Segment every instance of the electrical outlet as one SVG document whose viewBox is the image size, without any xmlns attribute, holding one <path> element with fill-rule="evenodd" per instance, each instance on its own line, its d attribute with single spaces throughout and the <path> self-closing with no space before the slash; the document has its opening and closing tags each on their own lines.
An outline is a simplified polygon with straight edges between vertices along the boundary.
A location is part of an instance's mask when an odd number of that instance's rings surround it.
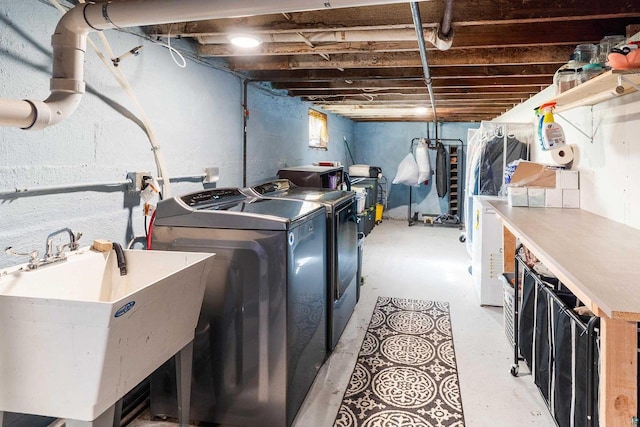
<svg viewBox="0 0 640 427">
<path fill-rule="evenodd" d="M 205 168 L 205 176 L 204 183 L 214 183 L 218 182 L 219 178 L 219 168 L 217 167 L 211 167 L 209 168 Z"/>
<path fill-rule="evenodd" d="M 129 192 L 138 192 L 142 191 L 143 187 L 143 177 L 152 177 L 151 172 L 127 172 L 127 179 L 131 181 L 128 185 Z"/>
</svg>

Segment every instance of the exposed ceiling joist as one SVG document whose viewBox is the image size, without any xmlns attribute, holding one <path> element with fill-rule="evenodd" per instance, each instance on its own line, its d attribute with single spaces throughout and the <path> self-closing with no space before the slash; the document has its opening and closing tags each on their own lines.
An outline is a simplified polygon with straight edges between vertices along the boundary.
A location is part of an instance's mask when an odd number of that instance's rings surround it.
<svg viewBox="0 0 640 427">
<path fill-rule="evenodd" d="M 301 55 L 282 57 L 240 58 L 232 58 L 229 63 L 233 69 L 241 71 L 256 70 L 317 69 L 340 68 L 357 68 L 417 67 L 421 65 L 419 56 L 417 52 L 390 52 L 382 54 L 372 54 L 368 53 L 354 54 L 341 54 L 333 55 L 331 61 L 319 61 L 316 56 Z M 437 51 L 429 53 L 429 66 L 499 65 L 534 64 L 564 64 L 576 45 L 564 45 L 562 46 L 524 47 L 512 49 L 505 48 L 471 49 L 443 52 Z"/>
<path fill-rule="evenodd" d="M 275 30 L 284 31 L 322 31 L 328 29 L 353 28 L 369 28 L 378 25 L 388 27 L 413 29 L 412 18 L 409 3 L 392 5 L 299 12 L 289 14 L 290 20 L 281 14 L 255 16 L 172 24 L 170 34 L 193 37 L 203 34 L 214 34 L 227 33 L 232 30 L 249 29 L 257 31 Z M 548 31 L 561 33 L 560 28 L 555 30 L 551 28 L 552 22 L 568 22 L 590 20 L 630 19 L 639 17 L 638 4 L 632 0 L 591 1 L 586 5 L 584 1 L 564 0 L 557 1 L 552 4 L 522 0 L 457 0 L 453 6 L 453 27 L 470 26 L 486 26 L 512 24 L 546 23 L 549 27 Z M 425 26 L 436 26 L 444 12 L 444 1 L 433 0 L 420 3 L 420 15 Z M 170 24 L 151 27 L 150 33 L 165 35 L 169 32 Z"/>
<path fill-rule="evenodd" d="M 431 120 L 429 115 L 416 116 L 412 108 L 429 104 L 410 4 L 398 4 L 324 10 L 179 23 L 149 27 L 148 33 L 163 37 L 168 35 L 194 38 L 200 57 L 220 57 L 232 69 L 253 81 L 270 82 L 273 88 L 312 103 L 316 106 L 359 121 L 382 120 Z M 429 68 L 440 121 L 475 121 L 493 118 L 550 85 L 558 68 L 567 62 L 577 44 L 597 43 L 606 34 L 624 34 L 628 24 L 640 24 L 640 2 L 633 0 L 594 0 L 587 3 L 574 0 L 558 0 L 552 4 L 527 0 L 453 0 L 452 19 L 453 37 L 450 49 L 441 51 L 427 43 Z M 435 34 L 443 16 L 445 0 L 420 1 L 420 15 L 425 34 Z M 256 49 L 242 51 L 228 44 L 228 36 L 236 31 L 258 35 L 263 43 Z"/>
</svg>

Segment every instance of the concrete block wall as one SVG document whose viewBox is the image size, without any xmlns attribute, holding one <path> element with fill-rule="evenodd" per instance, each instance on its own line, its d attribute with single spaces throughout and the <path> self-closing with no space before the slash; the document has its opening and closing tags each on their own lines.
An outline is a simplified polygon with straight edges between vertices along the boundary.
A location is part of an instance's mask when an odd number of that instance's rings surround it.
<svg viewBox="0 0 640 427">
<path fill-rule="evenodd" d="M 210 61 L 209 65 L 188 59 L 186 68 L 178 67 L 165 47 L 125 32 L 111 30 L 104 32 L 116 56 L 140 45 L 144 46 L 139 55 L 126 58 L 119 65 L 139 99 L 157 135 L 170 177 L 200 174 L 208 167 L 220 168 L 218 187 L 243 186 L 243 79 L 225 70 L 223 64 Z M 137 108 L 92 49 L 88 47 L 85 62 L 86 94 L 70 119 L 42 131 L 28 131 L 0 126 L 0 191 L 48 186 L 125 181 L 127 171 L 150 171 L 155 177 L 157 170 L 149 141 L 141 126 Z M 311 105 L 273 91 L 265 91 L 261 83 L 248 85 L 247 152 L 246 183 L 251 185 L 274 177 L 281 167 L 309 164 L 321 160 L 339 161 L 346 166 L 352 164 L 344 140 L 349 143 L 355 162 L 381 166 L 390 183 L 400 161 L 408 151 L 411 139 L 426 135 L 426 123 L 355 123 L 345 118 L 328 113 L 329 145 L 327 150 L 309 149 L 308 144 L 308 110 Z M 49 193 L 24 193 L 13 196 L 0 196 L 0 250 L 12 245 L 17 251 L 44 250 L 46 235 L 65 226 L 84 233 L 80 244 L 87 245 L 98 237 L 126 244 L 134 237 L 146 234 L 140 199 L 137 194 L 130 194 L 121 186 Z M 44 100 L 48 95 L 51 64 L 50 38 L 61 15 L 58 10 L 39 0 L 0 2 L 0 98 Z M 438 199 L 433 185 L 414 189 L 415 210 L 422 212 L 446 212 L 447 201 Z M 408 187 L 389 184 L 389 217 L 405 219 L 408 199 Z M 441 137 L 466 139 L 466 129 L 474 124 L 444 124 L 438 132 Z M 199 190 L 203 186 L 196 182 L 171 183 L 173 196 Z M 0 251 L 0 269 L 25 262 L 28 258 L 13 258 Z M 192 45 L 185 40 L 173 40 L 171 45 L 193 53 Z M 102 46 L 97 36 L 91 35 L 97 45 Z"/>
<path fill-rule="evenodd" d="M 305 165 L 320 161 L 338 161 L 346 166 L 348 159 L 348 154 L 343 140 L 352 141 L 354 123 L 350 120 L 328 113 L 327 121 L 329 132 L 328 150 L 308 148 L 308 112 L 310 105 L 295 98 L 275 94 L 261 89 L 262 85 L 250 84 L 248 88 L 248 108 L 249 114 L 247 124 L 249 138 L 247 148 L 247 185 L 252 185 L 274 177 L 280 168 Z"/>
<path fill-rule="evenodd" d="M 435 131 L 432 123 L 418 122 L 410 122 L 406 123 L 398 122 L 357 122 L 355 126 L 355 157 L 356 163 L 362 163 L 381 167 L 388 182 L 388 208 L 384 216 L 393 219 L 407 219 L 408 213 L 409 187 L 402 184 L 392 184 L 399 164 L 409 151 L 412 139 L 427 136 L 427 126 L 430 126 L 429 131 L 430 137 L 435 137 Z M 448 212 L 448 195 L 442 198 L 438 197 L 435 185 L 435 176 L 434 174 L 427 185 L 421 184 L 411 190 L 413 203 L 412 212 L 439 214 Z M 478 128 L 478 123 L 446 123 L 438 125 L 438 137 L 444 139 L 461 139 L 466 146 L 468 128 Z M 429 150 L 432 169 L 435 172 L 436 162 L 436 154 L 435 150 Z"/>
<path fill-rule="evenodd" d="M 241 186 L 243 182 L 243 83 L 240 77 L 221 69 L 222 63 L 211 67 L 191 60 L 184 69 L 176 65 L 166 48 L 126 33 L 111 30 L 104 32 L 115 54 L 119 55 L 139 45 L 144 45 L 139 56 L 125 58 L 119 66 L 131 84 L 155 130 L 170 177 L 201 174 L 206 167 L 219 167 L 218 187 Z M 75 113 L 65 121 L 42 131 L 28 131 L 0 126 L 0 191 L 57 185 L 124 181 L 129 171 L 150 171 L 156 177 L 157 172 L 149 140 L 139 124 L 137 108 L 93 51 L 88 47 L 85 63 L 87 91 Z M 103 238 L 125 244 L 135 236 L 143 236 L 145 232 L 140 197 L 117 186 L 112 188 L 97 187 L 89 190 L 48 193 L 30 193 L 0 198 L 0 250 L 12 245 L 17 251 L 44 250 L 46 237 L 52 231 L 66 227 L 83 233 L 82 246 L 90 244 L 94 238 Z M 274 177 L 279 167 L 311 163 L 318 160 L 346 161 L 343 138 L 352 139 L 352 121 L 329 114 L 330 143 L 328 151 L 307 149 L 308 104 L 295 99 L 270 94 L 249 85 L 248 100 L 250 114 L 247 124 L 247 182 L 251 183 Z M 44 100 L 48 96 L 51 65 L 50 38 L 61 15 L 55 8 L 37 0 L 0 2 L 0 98 Z M 199 182 L 172 183 L 173 196 L 203 189 Z M 27 258 L 12 258 L 2 251 L 0 255 L 0 269 L 25 262 Z M 172 45 L 187 51 L 194 50 L 186 41 L 173 40 Z M 98 36 L 92 35 L 92 39 L 101 47 Z"/>
</svg>

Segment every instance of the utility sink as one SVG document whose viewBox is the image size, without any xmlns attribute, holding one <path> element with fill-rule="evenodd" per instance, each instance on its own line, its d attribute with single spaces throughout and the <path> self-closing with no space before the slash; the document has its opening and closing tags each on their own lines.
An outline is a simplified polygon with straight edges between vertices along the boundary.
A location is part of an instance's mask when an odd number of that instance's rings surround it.
<svg viewBox="0 0 640 427">
<path fill-rule="evenodd" d="M 70 253 L 66 260 L 32 270 L 17 268 L 0 272 L 0 411 L 24 413 L 91 422 L 111 408 L 119 399 L 192 341 L 203 298 L 206 280 L 211 268 L 213 254 L 133 250 L 125 250 L 128 274 L 122 277 L 117 266 L 115 252 L 96 252 L 87 247 Z"/>
</svg>

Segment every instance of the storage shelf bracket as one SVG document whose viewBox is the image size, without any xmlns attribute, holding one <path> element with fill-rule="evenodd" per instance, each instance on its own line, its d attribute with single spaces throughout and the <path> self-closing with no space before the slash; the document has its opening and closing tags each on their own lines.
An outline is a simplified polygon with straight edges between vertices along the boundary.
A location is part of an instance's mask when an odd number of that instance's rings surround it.
<svg viewBox="0 0 640 427">
<path fill-rule="evenodd" d="M 591 143 L 593 143 L 593 134 L 590 135 L 585 132 L 581 129 L 575 124 L 565 117 L 559 113 L 554 113 L 554 116 L 562 118 L 565 122 L 575 129 L 587 138 L 588 138 Z"/>
<path fill-rule="evenodd" d="M 640 92 L 640 86 L 628 78 L 624 75 L 619 75 L 618 78 L 618 87 L 622 87 L 623 86 L 623 82 L 629 85 L 635 89 L 635 90 Z M 616 93 L 618 90 L 618 88 L 616 88 Z M 624 88 L 622 88 L 623 93 L 624 92 Z"/>
</svg>

